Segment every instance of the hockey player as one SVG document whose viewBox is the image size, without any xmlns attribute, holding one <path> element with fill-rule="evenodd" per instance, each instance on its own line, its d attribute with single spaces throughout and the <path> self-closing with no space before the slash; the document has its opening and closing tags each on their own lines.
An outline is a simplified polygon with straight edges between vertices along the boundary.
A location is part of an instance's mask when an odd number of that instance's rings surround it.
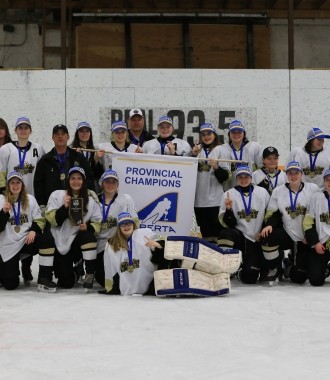
<svg viewBox="0 0 330 380">
<path fill-rule="evenodd" d="M 118 194 L 119 180 L 117 173 L 110 169 L 103 173 L 100 179 L 100 185 L 102 189 L 102 192 L 99 196 L 100 206 L 102 217 L 101 231 L 97 236 L 97 267 L 95 277 L 98 282 L 104 287 L 104 250 L 108 239 L 115 233 L 117 224 L 117 216 L 122 212 L 129 212 L 137 225 L 139 225 L 139 221 L 134 201 L 130 195 L 126 194 Z"/>
<path fill-rule="evenodd" d="M 78 152 L 82 148 L 93 150 L 95 150 L 93 139 L 92 129 L 89 123 L 84 121 L 78 123 L 74 137 L 74 138 L 71 144 L 71 148 L 77 148 Z M 97 155 L 93 152 L 87 151 L 82 150 L 81 152 L 85 157 L 89 164 L 95 181 L 95 189 L 99 190 L 98 185 L 98 181 L 104 171 L 102 166 L 98 159 Z"/>
<path fill-rule="evenodd" d="M 276 187 L 286 183 L 286 174 L 278 168 L 278 158 L 279 156 L 278 151 L 275 147 L 269 146 L 263 150 L 262 156 L 263 160 L 263 167 L 254 171 L 252 176 L 253 180 L 253 183 L 266 189 L 270 195 Z"/>
<path fill-rule="evenodd" d="M 262 261 L 262 252 L 259 239 L 266 208 L 270 197 L 266 190 L 252 184 L 252 170 L 247 166 L 242 165 L 237 168 L 236 175 L 237 185 L 225 193 L 222 199 L 219 218 L 223 228 L 220 233 L 218 244 L 221 247 L 234 248 L 242 251 L 242 266 L 238 276 L 243 283 L 253 284 L 257 282 L 260 273 Z"/>
<path fill-rule="evenodd" d="M 225 152 L 224 155 L 227 156 L 228 154 L 230 159 L 245 161 L 245 165 L 248 165 L 252 171 L 256 170 L 257 168 L 262 166 L 262 162 L 261 157 L 262 150 L 260 144 L 256 142 L 248 140 L 246 136 L 246 130 L 241 121 L 239 120 L 233 120 L 229 125 L 228 134 L 229 142 L 223 145 L 222 148 Z M 231 168 L 231 176 L 228 182 L 224 184 L 225 189 L 230 189 L 236 185 L 236 173 L 237 167 L 241 164 L 232 163 Z"/>
<path fill-rule="evenodd" d="M 311 247 L 311 251 L 308 256 L 308 278 L 311 285 L 318 286 L 323 286 L 325 279 L 329 274 L 330 248 L 330 171 L 328 168 L 323 174 L 325 190 L 317 193 L 311 198 L 309 210 L 305 216 L 303 222 L 303 227 L 307 243 Z"/>
<path fill-rule="evenodd" d="M 106 246 L 104 256 L 105 282 L 105 291 L 99 292 L 105 294 L 119 294 L 123 295 L 144 294 L 154 294 L 153 283 L 153 274 L 156 269 L 163 269 L 167 267 L 167 260 L 164 259 L 164 241 L 158 237 L 149 228 L 138 229 L 133 218 L 130 213 L 122 212 L 117 217 L 117 228 L 115 233 L 109 240 Z"/>
<path fill-rule="evenodd" d="M 158 138 L 146 142 L 143 146 L 143 153 L 150 154 L 166 155 L 181 156 L 191 156 L 191 148 L 188 142 L 178 138 L 173 135 L 174 131 L 173 122 L 171 118 L 165 115 L 160 117 L 157 124 L 158 128 Z"/>
<path fill-rule="evenodd" d="M 221 226 L 219 222 L 219 213 L 221 200 L 224 192 L 222 184 L 229 178 L 230 172 L 229 164 L 224 162 L 217 161 L 217 159 L 224 158 L 221 149 L 217 133 L 213 125 L 209 123 L 205 123 L 200 126 L 200 138 L 199 143 L 192 148 L 192 156 L 200 158 L 208 158 L 208 161 L 199 161 L 196 186 L 194 209 L 197 223 L 199 227 L 203 238 L 212 242 L 217 242 Z"/>
<path fill-rule="evenodd" d="M 96 268 L 97 245 L 95 234 L 100 231 L 101 223 L 101 214 L 99 205 L 90 194 L 86 186 L 86 176 L 84 170 L 79 167 L 74 167 L 69 170 L 68 177 L 68 184 L 66 190 L 57 190 L 52 193 L 49 199 L 46 210 L 45 216 L 51 227 L 51 232 L 54 238 L 56 247 L 54 262 L 54 267 L 55 275 L 58 279 L 57 286 L 65 288 L 72 288 L 79 279 L 76 271 L 74 271 L 73 264 L 84 258 L 86 273 L 83 288 L 90 289 L 93 287 L 94 275 Z M 70 209 L 75 199 L 81 199 L 82 215 L 82 219 L 75 224 L 70 213 Z M 49 262 L 50 267 L 53 262 Z"/>
<path fill-rule="evenodd" d="M 117 121 L 112 124 L 111 131 L 111 142 L 100 143 L 98 152 L 96 154 L 103 166 L 104 170 L 112 169 L 112 154 L 105 153 L 105 151 L 116 152 L 130 152 L 141 153 L 142 151 L 141 147 L 137 145 L 130 143 L 127 126 L 124 121 Z"/>
<path fill-rule="evenodd" d="M 38 162 L 45 153 L 44 148 L 39 144 L 30 142 L 29 139 L 32 132 L 31 124 L 29 119 L 25 117 L 21 117 L 17 119 L 15 126 L 15 132 L 17 135 L 17 141 L 13 141 L 4 145 L 0 149 L 0 189 L 5 190 L 7 172 L 16 171 L 22 173 L 27 193 L 34 195 L 34 189 L 33 182 L 35 173 L 35 169 Z"/>
<path fill-rule="evenodd" d="M 31 274 L 29 258 L 38 253 L 54 255 L 54 243 L 52 239 L 47 241 L 41 233 L 45 225 L 45 221 L 41 214 L 40 209 L 35 198 L 31 195 L 27 194 L 22 174 L 16 171 L 8 173 L 5 195 L 0 195 L 0 238 L 1 242 L 0 259 L 0 281 L 5 289 L 12 290 L 18 287 L 19 283 L 19 262 L 22 256 L 27 256 L 27 258 L 22 266 L 22 274 L 25 284 L 28 285 L 33 278 Z M 40 264 L 43 264 L 42 259 Z"/>
<path fill-rule="evenodd" d="M 272 193 L 267 210 L 265 218 L 265 226 L 261 232 L 262 240 L 261 240 L 263 252 L 269 270 L 267 278 L 271 285 L 275 285 L 278 281 L 281 258 L 279 253 L 279 249 L 284 250 L 290 249 L 292 253 L 291 262 L 292 266 L 289 275 L 292 282 L 302 284 L 306 281 L 308 272 L 308 247 L 305 240 L 302 222 L 307 211 L 311 200 L 319 190 L 318 186 L 314 184 L 302 182 L 303 171 L 298 162 L 294 161 L 288 163 L 286 169 L 287 179 L 287 183 L 276 188 Z"/>
<path fill-rule="evenodd" d="M 307 142 L 303 148 L 297 147 L 292 150 L 289 155 L 289 161 L 298 161 L 303 171 L 303 181 L 306 183 L 316 183 L 322 191 L 324 188 L 324 183 L 322 174 L 324 170 L 330 167 L 330 152 L 328 149 L 324 149 L 324 139 L 329 139 L 330 135 L 323 133 L 323 131 L 318 128 L 314 127 L 307 133 Z"/>
</svg>

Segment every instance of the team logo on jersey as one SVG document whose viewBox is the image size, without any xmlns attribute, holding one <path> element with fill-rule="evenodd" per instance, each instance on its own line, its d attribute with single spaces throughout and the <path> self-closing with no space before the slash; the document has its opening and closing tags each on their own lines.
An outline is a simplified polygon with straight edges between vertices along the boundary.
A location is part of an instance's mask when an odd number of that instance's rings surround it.
<svg viewBox="0 0 330 380">
<path fill-rule="evenodd" d="M 20 168 L 20 166 L 16 166 L 14 167 L 14 171 L 16 171 L 22 174 L 23 175 L 30 174 L 28 173 L 33 173 L 35 166 L 27 162 L 24 162 L 24 164 L 23 168 Z"/>
<path fill-rule="evenodd" d="M 251 209 L 251 211 L 249 215 L 246 214 L 245 210 L 238 211 L 239 220 L 240 219 L 244 219 L 249 220 L 246 218 L 256 219 L 258 215 L 259 211 L 254 209 Z"/>
<path fill-rule="evenodd" d="M 158 222 L 176 222 L 177 214 L 178 193 L 168 193 L 164 194 L 149 204 L 144 208 L 138 212 L 139 219 L 140 219 L 142 224 L 150 224 L 154 225 Z"/>
<path fill-rule="evenodd" d="M 294 215 L 297 216 L 301 215 L 304 216 L 306 214 L 307 208 L 298 203 L 296 206 L 295 211 L 294 209 Z M 291 215 L 293 212 L 291 209 L 291 207 L 286 207 L 285 210 L 286 210 L 288 215 Z"/>
</svg>

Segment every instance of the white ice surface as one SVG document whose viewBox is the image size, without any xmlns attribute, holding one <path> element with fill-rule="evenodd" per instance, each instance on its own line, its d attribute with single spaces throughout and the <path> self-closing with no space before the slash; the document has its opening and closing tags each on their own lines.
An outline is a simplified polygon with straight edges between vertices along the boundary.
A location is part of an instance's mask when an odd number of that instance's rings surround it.
<svg viewBox="0 0 330 380">
<path fill-rule="evenodd" d="M 96 286 L 92 293 L 84 294 L 82 286 L 69 290 L 59 290 L 54 294 L 38 293 L 35 279 L 29 288 L 22 285 L 15 291 L 0 290 L 0 379 L 48 380 L 57 379 L 98 380 L 109 379 L 130 380 L 151 379 L 155 380 L 264 379 L 298 380 L 310 379 L 325 380 L 330 378 L 330 351 L 329 347 L 330 331 L 330 283 L 318 289 L 308 285 L 298 286 L 286 281 L 273 288 L 263 285 L 247 286 L 233 280 L 231 295 L 215 298 L 173 298 L 105 296 L 96 293 L 101 288 Z M 38 276 L 34 265 L 34 277 Z"/>
</svg>

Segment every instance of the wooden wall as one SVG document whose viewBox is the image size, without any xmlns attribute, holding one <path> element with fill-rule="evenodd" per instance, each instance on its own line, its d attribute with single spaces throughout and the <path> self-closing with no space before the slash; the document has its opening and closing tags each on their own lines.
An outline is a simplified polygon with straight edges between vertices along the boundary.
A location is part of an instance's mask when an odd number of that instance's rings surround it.
<svg viewBox="0 0 330 380">
<path fill-rule="evenodd" d="M 192 68 L 233 68 L 241 69 L 248 68 L 247 51 L 247 29 L 245 25 L 198 24 L 189 24 L 190 63 Z M 131 68 L 184 68 L 185 63 L 184 56 L 183 26 L 179 24 L 144 24 L 132 23 L 131 28 Z M 82 24 L 76 28 L 76 68 L 126 68 L 125 24 L 117 24 Z M 271 67 L 270 56 L 270 35 L 268 26 L 254 25 L 253 30 L 254 61 L 256 69 L 266 69 Z"/>
</svg>

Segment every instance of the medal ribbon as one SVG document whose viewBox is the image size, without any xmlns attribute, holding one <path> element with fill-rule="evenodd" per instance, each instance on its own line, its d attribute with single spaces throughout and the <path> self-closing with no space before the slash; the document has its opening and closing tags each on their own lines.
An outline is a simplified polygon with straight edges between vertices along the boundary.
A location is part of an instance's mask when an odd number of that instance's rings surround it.
<svg viewBox="0 0 330 380">
<path fill-rule="evenodd" d="M 128 240 L 128 265 L 132 266 L 133 265 L 132 254 L 132 235 Z"/>
<path fill-rule="evenodd" d="M 15 204 L 13 204 L 13 211 L 15 223 L 16 226 L 19 226 L 20 222 L 20 197 L 19 195 L 17 202 L 17 212 L 15 209 Z"/>
<path fill-rule="evenodd" d="M 24 148 L 23 153 L 23 157 L 22 155 L 22 151 L 20 147 L 16 148 L 18 149 L 19 163 L 19 168 L 22 169 L 24 168 L 24 163 L 27 152 L 27 147 Z"/>
<path fill-rule="evenodd" d="M 207 148 L 203 147 L 203 148 L 206 158 L 208 158 L 209 154 L 209 152 Z M 208 162 L 206 159 L 205 163 L 208 164 Z"/>
<path fill-rule="evenodd" d="M 327 198 L 328 204 L 328 215 L 330 215 L 330 198 L 329 197 Z"/>
<path fill-rule="evenodd" d="M 245 196 L 240 187 L 239 186 L 239 191 L 242 199 L 245 211 L 246 216 L 250 215 L 251 211 L 252 193 L 252 186 L 250 186 L 249 189 L 249 197 L 248 206 L 245 201 Z"/>
<path fill-rule="evenodd" d="M 164 155 L 165 153 L 165 149 L 166 143 L 160 142 L 158 143 L 160 143 L 161 151 L 161 155 Z"/>
<path fill-rule="evenodd" d="M 89 160 L 91 153 L 87 151 L 82 151 L 83 154 L 87 160 Z"/>
<path fill-rule="evenodd" d="M 243 154 L 244 144 L 242 143 L 240 148 L 239 150 L 240 154 L 238 159 L 238 157 L 236 152 L 237 152 L 233 145 L 231 143 L 231 147 L 236 161 L 237 160 L 242 160 Z M 237 164 L 240 165 L 242 164 Z"/>
<path fill-rule="evenodd" d="M 269 184 L 271 188 L 271 190 L 273 190 L 277 187 L 278 179 L 278 173 L 276 173 L 275 178 L 275 184 L 273 184 L 272 179 L 272 178 L 267 171 L 266 173 L 265 173 L 268 180 Z"/>
<path fill-rule="evenodd" d="M 62 155 L 61 155 L 56 152 L 56 155 L 58 160 L 60 164 L 60 174 L 65 173 L 65 164 L 67 157 L 67 152 L 66 152 Z"/>
<path fill-rule="evenodd" d="M 296 208 L 297 200 L 299 195 L 299 191 L 300 191 L 299 189 L 295 195 L 294 199 L 293 201 L 292 194 L 294 192 L 292 192 L 290 188 L 289 187 L 290 201 L 290 206 L 291 212 L 295 212 Z"/>
<path fill-rule="evenodd" d="M 319 153 L 319 150 L 315 155 L 309 154 L 310 167 L 310 171 L 314 172 L 316 163 L 317 157 Z"/>
<path fill-rule="evenodd" d="M 109 204 L 106 207 L 105 201 L 105 197 L 103 193 L 102 200 L 102 223 L 105 223 L 108 217 L 111 205 L 112 205 L 115 200 L 115 198 L 111 200 Z"/>
</svg>

